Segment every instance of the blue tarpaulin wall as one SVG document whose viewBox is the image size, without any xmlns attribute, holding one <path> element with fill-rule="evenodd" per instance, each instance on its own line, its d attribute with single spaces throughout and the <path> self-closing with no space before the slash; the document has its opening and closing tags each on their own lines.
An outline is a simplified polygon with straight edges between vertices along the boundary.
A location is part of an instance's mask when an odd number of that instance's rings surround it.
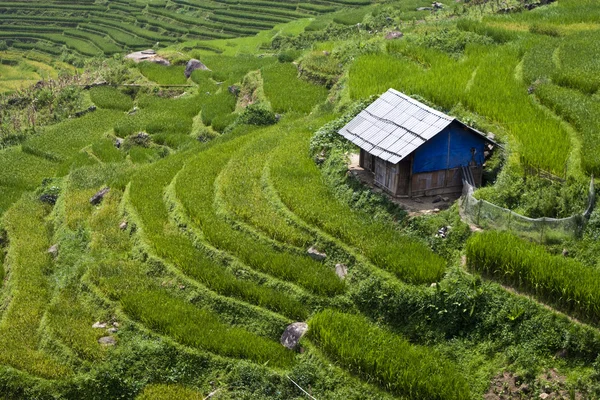
<svg viewBox="0 0 600 400">
<path fill-rule="evenodd" d="M 484 152 L 486 140 L 481 136 L 456 123 L 452 123 L 445 129 L 417 149 L 414 154 L 413 167 L 413 174 L 468 166 L 473 161 L 480 167 L 484 161 Z M 473 155 L 473 148 L 475 151 Z"/>
</svg>

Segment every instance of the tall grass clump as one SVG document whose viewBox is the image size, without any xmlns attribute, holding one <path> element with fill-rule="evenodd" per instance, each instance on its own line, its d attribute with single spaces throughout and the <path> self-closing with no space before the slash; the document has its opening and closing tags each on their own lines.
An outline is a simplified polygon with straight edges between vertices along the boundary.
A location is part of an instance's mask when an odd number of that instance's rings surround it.
<svg viewBox="0 0 600 400">
<path fill-rule="evenodd" d="M 410 344 L 407 340 L 386 330 L 373 325 L 364 317 L 326 309 L 309 319 L 309 335 L 324 352 L 346 368 L 356 373 L 366 380 L 376 382 L 387 390 L 408 399 L 454 400 L 471 398 L 470 390 L 465 378 L 459 374 L 457 366 L 431 349 Z"/>
<path fill-rule="evenodd" d="M 262 73 L 264 84 L 264 91 L 266 96 L 271 103 L 274 111 L 281 113 L 290 111 L 294 111 L 302 113 L 309 113 L 314 106 L 325 101 L 329 92 L 325 87 L 311 83 L 298 79 L 298 71 L 294 65 L 287 63 L 276 63 L 262 69 Z"/>
<path fill-rule="evenodd" d="M 600 33 L 593 31 L 581 33 L 575 36 L 570 36 L 564 39 L 559 51 L 560 67 L 552 77 L 553 81 L 560 85 L 576 89 L 588 94 L 593 94 L 597 92 L 600 87 L 600 62 L 598 55 L 600 52 Z"/>
<path fill-rule="evenodd" d="M 283 202 L 290 210 L 307 223 L 317 227 L 359 250 L 375 265 L 394 274 L 404 281 L 417 284 L 435 282 L 442 278 L 446 265 L 445 260 L 433 253 L 425 244 L 404 235 L 391 222 L 375 220 L 367 213 L 353 210 L 347 205 L 340 202 L 332 191 L 324 182 L 320 170 L 309 156 L 309 141 L 312 133 L 304 128 L 289 135 L 284 145 L 280 146 L 275 150 L 270 166 L 271 182 Z"/>
<path fill-rule="evenodd" d="M 596 322 L 600 319 L 600 293 L 598 289 L 600 282 L 600 272 L 572 259 L 549 254 L 542 246 L 526 241 L 506 232 L 489 231 L 472 236 L 467 243 L 467 265 L 474 270 L 479 271 L 503 282 L 534 295 L 542 301 L 546 301 L 566 311 Z"/>
<path fill-rule="evenodd" d="M 125 312 L 151 329 L 161 332 L 186 345 L 225 356 L 250 360 L 262 364 L 266 363 L 275 367 L 289 367 L 294 361 L 295 353 L 283 347 L 277 342 L 260 337 L 241 328 L 232 327 L 221 322 L 216 314 L 172 297 L 165 293 L 157 290 L 150 290 L 125 295 L 121 300 L 121 304 Z"/>
<path fill-rule="evenodd" d="M 126 95 L 117 88 L 106 86 L 98 86 L 100 87 L 95 87 L 90 90 L 90 96 L 93 103 L 100 108 L 112 109 L 124 111 L 130 110 L 133 106 L 133 102 L 130 96 Z"/>
</svg>

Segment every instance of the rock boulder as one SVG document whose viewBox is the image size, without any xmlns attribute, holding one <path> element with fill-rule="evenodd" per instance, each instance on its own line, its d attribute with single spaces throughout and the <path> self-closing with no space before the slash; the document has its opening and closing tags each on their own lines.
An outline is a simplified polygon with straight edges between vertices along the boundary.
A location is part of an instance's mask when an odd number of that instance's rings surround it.
<svg viewBox="0 0 600 400">
<path fill-rule="evenodd" d="M 308 324 L 301 322 L 296 322 L 287 326 L 286 330 L 284 332 L 281 337 L 280 342 L 283 346 L 291 350 L 296 348 L 300 340 L 308 330 Z"/>
</svg>

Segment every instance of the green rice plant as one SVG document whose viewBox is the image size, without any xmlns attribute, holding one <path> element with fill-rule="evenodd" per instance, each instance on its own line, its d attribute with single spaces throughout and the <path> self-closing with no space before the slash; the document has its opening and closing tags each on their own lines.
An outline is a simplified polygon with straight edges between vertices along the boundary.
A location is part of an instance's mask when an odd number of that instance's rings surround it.
<svg viewBox="0 0 600 400">
<path fill-rule="evenodd" d="M 258 57 L 251 55 L 239 55 L 234 57 L 218 55 L 208 55 L 202 57 L 202 60 L 212 71 L 194 71 L 191 78 L 197 83 L 204 82 L 204 76 L 208 76 L 218 82 L 226 82 L 229 84 L 240 82 L 247 73 L 259 69 L 277 62 L 276 57 Z"/>
<path fill-rule="evenodd" d="M 355 25 L 363 21 L 364 17 L 371 10 L 367 8 L 356 8 L 358 9 L 353 9 L 342 11 L 337 12 L 332 15 L 333 21 L 339 24 L 351 26 L 349 25 Z"/>
<path fill-rule="evenodd" d="M 593 94 L 597 92 L 600 87 L 600 61 L 597 56 L 600 51 L 600 33 L 591 31 L 569 36 L 564 39 L 558 51 L 559 67 L 552 76 L 552 80 L 559 85 L 577 89 L 588 94 Z"/>
<path fill-rule="evenodd" d="M 151 18 L 145 15 L 136 15 L 136 20 L 141 23 L 154 27 L 159 27 L 169 32 L 174 32 L 182 34 L 187 34 L 191 31 L 189 29 L 176 24 L 170 23 L 165 22 L 154 18 Z"/>
<path fill-rule="evenodd" d="M 598 128 L 600 125 L 600 101 L 594 96 L 587 95 L 576 90 L 565 88 L 548 83 L 536 86 L 535 93 L 542 103 L 555 112 L 570 123 L 574 125 L 581 134 L 583 144 L 582 149 L 583 170 L 596 176 L 600 175 L 600 135 Z"/>
<path fill-rule="evenodd" d="M 538 80 L 550 77 L 556 69 L 553 59 L 553 55 L 558 47 L 560 42 L 555 39 L 545 37 L 542 39 L 537 39 L 531 43 L 523 58 L 523 79 L 525 83 L 532 84 Z"/>
<path fill-rule="evenodd" d="M 251 19 L 237 18 L 218 15 L 213 14 L 210 17 L 211 20 L 225 24 L 227 26 L 237 24 L 238 26 L 247 27 L 246 29 L 256 29 L 255 33 L 262 29 L 263 30 L 271 29 L 277 22 L 263 21 L 259 21 Z"/>
<path fill-rule="evenodd" d="M 148 79 L 162 85 L 183 85 L 187 83 L 187 79 L 184 74 L 185 67 L 176 65 L 166 66 L 151 62 L 142 62 L 136 65 L 141 73 Z"/>
<path fill-rule="evenodd" d="M 150 384 L 145 387 L 141 394 L 136 397 L 136 400 L 169 400 L 173 399 L 190 400 L 196 400 L 203 397 L 205 395 L 197 390 L 177 384 Z"/>
<path fill-rule="evenodd" d="M 91 100 L 96 106 L 100 108 L 128 111 L 133 107 L 133 102 L 130 96 L 125 94 L 117 88 L 108 86 L 98 86 L 89 90 Z"/>
<path fill-rule="evenodd" d="M 219 177 L 219 195 L 222 199 L 225 207 L 238 219 L 256 228 L 272 239 L 302 248 L 307 246 L 315 240 L 306 232 L 291 224 L 285 217 L 278 213 L 265 191 L 264 173 L 271 149 L 281 146 L 289 132 L 289 127 L 282 131 L 279 127 L 271 127 L 267 135 L 259 138 L 251 142 L 233 156 Z"/>
<path fill-rule="evenodd" d="M 211 22 L 203 18 L 193 17 L 166 11 L 159 9 L 153 8 L 148 10 L 150 14 L 154 14 L 166 17 L 171 19 L 188 25 L 205 27 L 217 31 L 223 30 L 227 33 L 244 34 L 249 34 L 251 35 L 257 33 L 256 29 L 243 28 Z"/>
<path fill-rule="evenodd" d="M 315 4 L 309 3 L 298 3 L 298 8 L 301 10 L 306 10 L 318 13 L 328 13 L 336 11 L 337 7 L 330 5 Z"/>
<path fill-rule="evenodd" d="M 90 33 L 82 30 L 74 29 L 65 29 L 63 34 L 70 36 L 80 38 L 91 42 L 100 49 L 103 53 L 107 55 L 111 55 L 122 51 L 121 47 L 112 42 L 108 40 L 103 36 Z"/>
<path fill-rule="evenodd" d="M 331 296 L 344 292 L 345 285 L 332 271 L 307 256 L 276 249 L 270 244 L 259 240 L 247 233 L 234 228 L 219 214 L 214 201 L 217 189 L 215 181 L 234 153 L 248 140 L 246 136 L 236 140 L 230 141 L 219 146 L 212 147 L 201 153 L 187 164 L 179 173 L 175 182 L 175 189 L 177 197 L 189 217 L 200 230 L 207 241 L 217 248 L 230 253 L 237 257 L 248 266 L 284 280 L 295 283 L 318 295 Z"/>
<path fill-rule="evenodd" d="M 260 337 L 241 328 L 232 327 L 221 322 L 216 314 L 209 311 L 198 308 L 193 305 L 172 297 L 158 290 L 129 293 L 121 299 L 121 304 L 125 312 L 151 329 L 161 332 L 186 345 L 225 356 L 250 360 L 262 364 L 267 363 L 274 367 L 290 367 L 294 361 L 295 353 L 283 347 L 277 342 Z"/>
<path fill-rule="evenodd" d="M 457 22 L 457 28 L 461 30 L 473 32 L 482 35 L 490 37 L 497 43 L 504 43 L 518 39 L 518 34 L 512 31 L 497 27 L 489 25 L 483 22 L 477 21 L 470 19 L 462 19 Z"/>
<path fill-rule="evenodd" d="M 521 239 L 507 232 L 489 231 L 473 235 L 466 244 L 468 267 L 533 295 L 540 299 L 558 307 L 566 312 L 596 322 L 600 319 L 600 295 L 597 289 L 600 282 L 600 271 L 569 258 L 549 254 L 544 247 Z"/>
<path fill-rule="evenodd" d="M 240 279 L 216 258 L 212 258 L 211 254 L 196 248 L 188 238 L 177 232 L 177 228 L 172 225 L 169 221 L 168 211 L 163 200 L 163 192 L 165 188 L 181 168 L 188 155 L 183 153 L 182 155 L 172 156 L 151 166 L 148 170 L 143 170 L 133 178 L 130 188 L 130 194 L 131 202 L 137 213 L 142 230 L 143 238 L 157 255 L 172 263 L 186 275 L 200 282 L 219 294 L 236 298 L 279 312 L 293 318 L 303 318 L 307 314 L 304 306 L 286 294 L 248 280 Z"/>
<path fill-rule="evenodd" d="M 20 188 L 24 190 L 33 190 L 41 184 L 44 178 L 53 176 L 57 168 L 56 164 L 45 158 L 41 158 L 23 151 L 17 147 L 12 147 L 0 151 L 0 185 Z"/>
<path fill-rule="evenodd" d="M 121 20 L 116 20 L 116 21 L 105 18 L 94 18 L 94 23 L 108 26 L 124 30 L 128 32 L 141 38 L 147 39 L 154 42 L 165 42 L 167 43 L 175 41 L 173 38 L 159 34 L 150 30 L 143 29 L 136 26 L 132 24 L 127 23 Z"/>
<path fill-rule="evenodd" d="M 10 300 L 0 323 L 0 363 L 46 378 L 56 378 L 63 377 L 72 373 L 69 367 L 60 362 L 50 354 L 38 348 L 43 334 L 40 325 L 47 310 L 52 290 L 51 283 L 47 274 L 52 268 L 52 261 L 48 249 L 51 245 L 51 235 L 45 221 L 48 211 L 43 204 L 30 196 L 24 196 L 3 216 L 2 225 L 7 233 L 10 242 L 6 260 L 6 267 L 10 274 Z"/>
<path fill-rule="evenodd" d="M 143 39 L 133 35 L 123 30 L 94 23 L 90 23 L 88 24 L 81 24 L 78 26 L 82 29 L 92 32 L 100 32 L 109 35 L 117 43 L 133 48 L 151 47 L 152 43 L 146 39 Z"/>
<path fill-rule="evenodd" d="M 288 21 L 292 19 L 299 18 L 305 18 L 310 16 L 309 14 L 290 10 L 295 10 L 295 6 L 290 9 L 286 9 L 272 8 L 267 6 L 263 7 L 255 7 L 258 6 L 262 6 L 262 4 L 248 4 L 244 1 L 243 5 L 230 5 L 229 10 L 233 10 L 242 11 L 245 13 L 247 12 L 251 14 L 260 12 L 260 17 L 270 17 L 275 16 L 281 18 Z M 232 12 L 230 11 L 230 16 L 237 16 Z M 276 21 L 279 22 L 286 22 L 284 21 Z M 263 3 L 262 1 L 257 3 Z"/>
<path fill-rule="evenodd" d="M 286 63 L 276 63 L 263 68 L 262 73 L 264 84 L 264 91 L 267 98 L 270 102 L 274 111 L 280 113 L 292 111 L 303 113 L 308 113 L 318 104 L 323 103 L 326 99 L 329 91 L 323 86 L 318 85 L 298 79 L 298 71 L 294 65 Z"/>
<path fill-rule="evenodd" d="M 345 367 L 368 381 L 376 382 L 387 390 L 408 399 L 428 399 L 435 400 L 472 399 L 467 380 L 458 371 L 459 367 L 431 349 L 421 346 L 413 345 L 404 338 L 372 324 L 364 317 L 331 310 L 325 310 L 313 316 L 309 321 L 309 335 L 325 353 Z"/>
<path fill-rule="evenodd" d="M 204 104 L 202 108 L 202 121 L 206 126 L 210 126 L 213 122 L 213 120 L 220 117 L 224 117 L 232 113 L 235 109 L 237 100 L 236 97 L 226 90 L 223 89 L 210 97 Z"/>
<path fill-rule="evenodd" d="M 402 234 L 397 227 L 387 222 L 373 220 L 368 214 L 353 210 L 348 206 L 338 201 L 333 192 L 325 185 L 320 171 L 308 154 L 311 132 L 306 128 L 288 136 L 285 145 L 276 148 L 270 166 L 271 182 L 286 207 L 307 223 L 321 229 L 360 251 L 377 267 L 387 270 L 406 282 L 417 284 L 435 282 L 441 280 L 446 267 L 446 262 L 434 253 L 424 244 Z"/>
<path fill-rule="evenodd" d="M 125 116 L 121 111 L 107 110 L 98 110 L 76 119 L 71 119 L 47 128 L 43 133 L 32 137 L 24 142 L 22 146 L 24 152 L 43 157 L 50 160 L 66 162 L 80 150 L 96 140 L 102 138 L 103 134 L 117 122 Z"/>
<path fill-rule="evenodd" d="M 124 153 L 115 147 L 114 141 L 109 139 L 101 139 L 92 143 L 91 150 L 95 156 L 101 161 L 107 163 L 114 163 L 123 161 L 124 157 Z"/>
</svg>

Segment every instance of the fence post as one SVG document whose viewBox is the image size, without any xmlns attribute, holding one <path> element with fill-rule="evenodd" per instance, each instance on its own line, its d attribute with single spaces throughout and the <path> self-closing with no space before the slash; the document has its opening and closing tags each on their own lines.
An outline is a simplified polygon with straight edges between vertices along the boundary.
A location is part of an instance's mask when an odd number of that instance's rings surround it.
<svg viewBox="0 0 600 400">
<path fill-rule="evenodd" d="M 480 226 L 480 218 L 481 208 L 483 200 L 479 200 L 479 205 L 477 217 L 477 225 Z"/>
<path fill-rule="evenodd" d="M 540 244 L 543 244 L 544 235 L 544 231 L 546 219 L 547 218 L 543 217 L 540 219 L 542 220 L 541 235 L 540 240 Z"/>
</svg>

